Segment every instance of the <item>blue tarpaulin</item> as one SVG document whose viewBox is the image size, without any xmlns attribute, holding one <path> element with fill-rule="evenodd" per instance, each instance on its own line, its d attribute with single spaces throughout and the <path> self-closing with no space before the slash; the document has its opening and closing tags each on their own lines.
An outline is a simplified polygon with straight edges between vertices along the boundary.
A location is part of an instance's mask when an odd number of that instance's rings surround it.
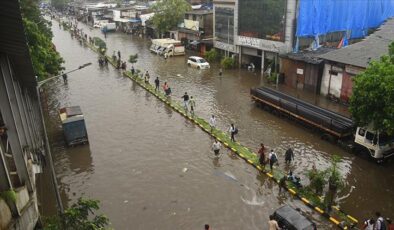
<svg viewBox="0 0 394 230">
<path fill-rule="evenodd" d="M 387 18 L 394 17 L 394 0 L 300 0 L 299 10 L 296 35 L 299 37 L 314 37 L 332 32 L 347 31 L 351 38 L 357 38 L 366 36 L 368 28 L 375 28 L 380 26 Z"/>
</svg>

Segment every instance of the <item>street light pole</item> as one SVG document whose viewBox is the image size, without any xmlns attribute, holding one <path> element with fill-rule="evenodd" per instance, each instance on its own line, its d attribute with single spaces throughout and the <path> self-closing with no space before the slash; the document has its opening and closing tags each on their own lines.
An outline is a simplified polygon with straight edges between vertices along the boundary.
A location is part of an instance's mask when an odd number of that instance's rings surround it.
<svg viewBox="0 0 394 230">
<path fill-rule="evenodd" d="M 40 89 L 44 84 L 53 79 L 59 78 L 60 77 L 64 75 L 62 74 L 67 74 L 81 69 L 86 67 L 92 64 L 93 63 L 87 63 L 81 66 L 80 66 L 76 69 L 67 72 L 44 80 L 39 82 L 37 82 L 36 91 L 39 108 L 40 113 L 41 117 L 42 125 L 44 133 L 44 142 L 50 169 L 51 173 L 51 176 L 52 184 L 54 188 L 58 210 L 59 213 L 62 214 L 64 213 L 64 209 L 61 198 L 56 177 L 52 156 L 49 143 L 44 117 L 41 100 L 40 93 Z"/>
</svg>

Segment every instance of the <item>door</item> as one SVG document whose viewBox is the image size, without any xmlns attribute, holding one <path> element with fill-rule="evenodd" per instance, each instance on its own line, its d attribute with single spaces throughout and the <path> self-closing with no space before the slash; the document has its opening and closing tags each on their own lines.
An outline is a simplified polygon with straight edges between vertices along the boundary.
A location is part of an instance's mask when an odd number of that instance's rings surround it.
<svg viewBox="0 0 394 230">
<path fill-rule="evenodd" d="M 304 87 L 304 75 L 298 74 L 297 73 L 296 81 L 296 85 L 297 89 L 301 89 L 301 91 Z"/>
</svg>

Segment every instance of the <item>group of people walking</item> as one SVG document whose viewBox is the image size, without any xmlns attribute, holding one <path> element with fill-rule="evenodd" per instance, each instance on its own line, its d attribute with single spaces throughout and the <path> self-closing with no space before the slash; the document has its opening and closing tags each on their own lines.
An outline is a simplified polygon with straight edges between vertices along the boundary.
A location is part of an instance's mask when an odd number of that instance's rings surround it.
<svg viewBox="0 0 394 230">
<path fill-rule="evenodd" d="M 259 157 L 259 161 L 260 165 L 264 166 L 268 163 L 269 163 L 271 171 L 273 170 L 273 168 L 274 164 L 275 164 L 279 165 L 278 158 L 277 154 L 275 153 L 273 149 L 271 149 L 269 153 L 268 158 L 266 156 L 266 149 L 263 143 L 260 144 L 260 148 L 258 151 Z M 286 164 L 290 164 L 294 159 L 294 153 L 292 149 L 293 148 L 288 148 L 285 153 L 285 162 Z"/>
<path fill-rule="evenodd" d="M 394 222 L 393 224 L 390 218 L 384 218 L 380 212 L 376 212 L 375 214 L 376 220 L 375 218 L 371 218 L 365 221 L 364 224 L 363 229 L 368 230 L 394 230 Z"/>
</svg>

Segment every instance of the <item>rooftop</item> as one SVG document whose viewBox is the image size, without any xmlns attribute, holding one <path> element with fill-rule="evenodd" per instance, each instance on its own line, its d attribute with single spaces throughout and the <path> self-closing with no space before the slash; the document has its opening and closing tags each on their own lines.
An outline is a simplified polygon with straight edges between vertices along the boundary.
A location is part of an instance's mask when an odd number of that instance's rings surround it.
<svg viewBox="0 0 394 230">
<path fill-rule="evenodd" d="M 331 51 L 335 50 L 335 48 L 326 47 L 322 47 L 316 50 L 307 50 L 301 51 L 297 53 L 287 53 L 279 56 L 286 58 L 294 60 L 301 61 L 312 64 L 319 64 L 325 60 L 322 59 L 318 57 L 321 55 L 327 53 Z"/>
<path fill-rule="evenodd" d="M 198 15 L 202 15 L 213 14 L 213 10 L 191 10 L 193 11 L 189 11 L 184 14 Z"/>
<path fill-rule="evenodd" d="M 375 60 L 379 60 L 381 56 L 388 54 L 388 47 L 390 43 L 394 41 L 394 18 L 389 19 L 383 24 L 373 33 L 360 42 L 353 44 L 343 48 L 339 49 L 318 56 L 323 59 L 337 62 L 365 68 L 368 66 L 369 62 Z"/>
<path fill-rule="evenodd" d="M 6 54 L 10 58 L 13 69 L 15 72 L 15 77 L 19 79 L 24 85 L 29 86 L 36 86 L 36 81 L 33 69 L 24 29 L 21 15 L 19 1 L 0 1 L 0 27 L 2 32 L 0 36 L 0 54 Z"/>
</svg>

